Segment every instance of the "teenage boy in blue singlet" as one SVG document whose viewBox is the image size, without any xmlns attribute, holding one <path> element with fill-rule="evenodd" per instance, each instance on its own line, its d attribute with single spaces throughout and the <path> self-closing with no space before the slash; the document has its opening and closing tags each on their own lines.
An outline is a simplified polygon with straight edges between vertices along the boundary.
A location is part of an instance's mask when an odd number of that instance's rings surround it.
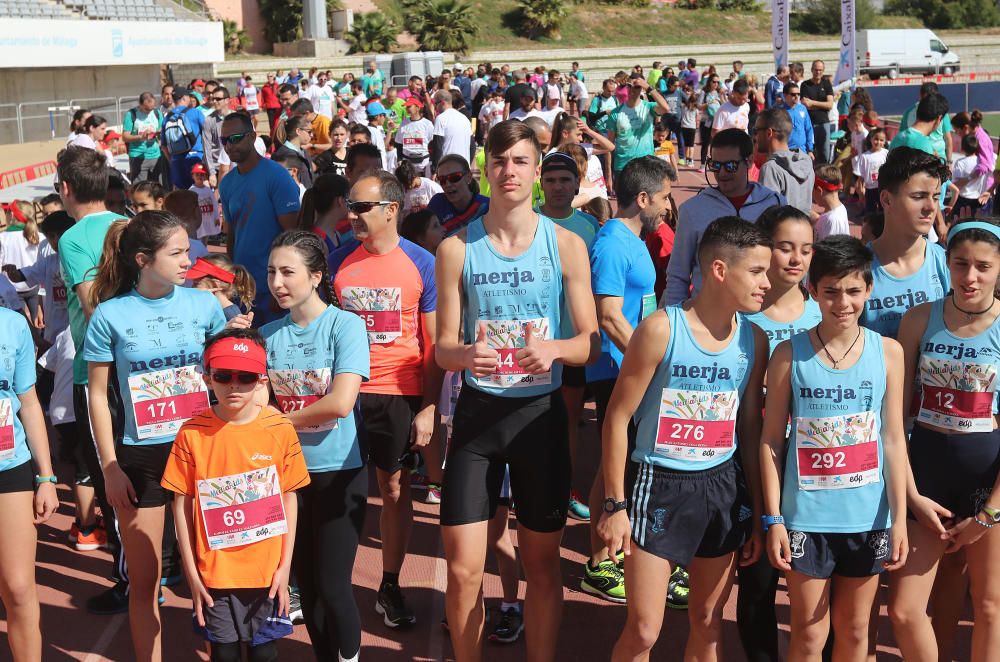
<svg viewBox="0 0 1000 662">
<path fill-rule="evenodd" d="M 689 611 L 690 630 L 684 658 L 711 661 L 723 659 L 720 636 L 722 609 L 731 591 L 737 563 L 753 564 L 761 553 L 760 501 L 758 461 L 762 383 L 768 355 L 768 337 L 739 313 L 759 312 L 769 285 L 767 274 L 771 258 L 771 240 L 754 224 L 732 216 L 719 218 L 707 227 L 697 251 L 703 286 L 693 299 L 656 311 L 638 325 L 628 345 L 602 428 L 603 472 L 607 497 L 598 530 L 611 555 L 624 551 L 628 596 L 628 619 L 612 653 L 612 661 L 645 660 L 660 634 L 670 573 L 677 563 L 686 567 L 690 575 Z M 639 467 L 629 505 L 625 502 L 628 424 L 634 413 L 637 427 L 636 446 L 630 457 Z M 739 447 L 742 462 L 734 458 Z"/>
<path fill-rule="evenodd" d="M 833 621 L 833 660 L 866 660 L 871 609 L 878 591 L 880 572 L 901 568 L 907 559 L 906 495 L 907 463 L 902 415 L 903 353 L 899 343 L 857 323 L 872 289 L 871 253 L 858 239 L 838 234 L 815 244 L 809 271 L 810 293 L 817 303 L 823 317 L 817 326 L 778 345 L 767 367 L 767 404 L 760 453 L 768 553 L 772 566 L 785 572 L 791 607 L 791 639 L 789 660 L 820 659 Z M 785 437 L 790 414 L 791 434 Z"/>
<path fill-rule="evenodd" d="M 892 151 L 879 171 L 879 196 L 884 211 L 885 229 L 869 246 L 873 253 L 872 276 L 872 292 L 861 318 L 860 324 L 890 338 L 896 337 L 902 315 L 911 308 L 922 303 L 942 298 L 950 290 L 950 277 L 944 250 L 926 238 L 933 225 L 938 210 L 942 180 L 949 179 L 949 172 L 936 157 L 912 148 L 902 147 Z"/>
<path fill-rule="evenodd" d="M 598 358 L 600 347 L 586 246 L 580 238 L 531 208 L 532 189 L 539 173 L 540 146 L 533 130 L 515 119 L 494 126 L 486 140 L 486 176 L 493 192 L 489 212 L 440 244 L 436 257 L 438 308 L 436 360 L 444 370 L 464 371 L 464 385 L 455 407 L 452 436 L 442 490 L 441 525 L 448 570 L 446 609 L 456 658 L 465 661 L 480 660 L 483 625 L 482 584 L 489 521 L 496 511 L 506 464 L 509 468 L 512 494 L 516 494 L 519 546 L 528 588 L 525 601 L 527 660 L 541 662 L 555 660 L 562 609 L 562 584 L 559 569 L 559 549 L 568 506 L 570 464 L 565 406 L 559 392 L 563 364 L 582 366 Z M 568 314 L 573 325 L 562 324 Z"/>
</svg>

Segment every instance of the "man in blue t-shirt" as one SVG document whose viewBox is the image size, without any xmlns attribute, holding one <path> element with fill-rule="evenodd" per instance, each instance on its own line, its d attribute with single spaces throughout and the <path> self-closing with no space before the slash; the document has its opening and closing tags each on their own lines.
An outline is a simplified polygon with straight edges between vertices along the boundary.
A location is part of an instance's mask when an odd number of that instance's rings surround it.
<svg viewBox="0 0 1000 662">
<path fill-rule="evenodd" d="M 253 303 L 254 325 L 258 326 L 272 320 L 273 314 L 268 306 L 267 265 L 271 243 L 282 231 L 295 229 L 300 204 L 298 185 L 283 166 L 259 155 L 254 146 L 256 136 L 251 118 L 246 112 L 236 112 L 227 116 L 222 125 L 220 137 L 227 154 L 236 167 L 230 170 L 220 183 L 219 191 L 227 232 L 227 250 L 234 262 L 243 266 L 251 273 L 257 284 L 257 297 Z"/>
<path fill-rule="evenodd" d="M 199 108 L 191 106 L 190 92 L 185 87 L 175 87 L 172 94 L 175 105 L 165 117 L 160 134 L 161 144 L 165 153 L 169 155 L 171 180 L 175 189 L 189 189 L 192 184 L 191 169 L 195 164 L 203 162 L 204 150 L 202 139 L 205 117 Z"/>
<path fill-rule="evenodd" d="M 586 375 L 597 404 L 598 422 L 602 423 L 629 339 L 638 323 L 656 309 L 654 287 L 657 273 L 642 236 L 656 231 L 670 206 L 671 184 L 678 176 L 669 163 L 654 156 L 645 156 L 630 161 L 615 181 L 620 215 L 608 221 L 599 231 L 590 249 L 592 282 L 601 334 L 601 355 L 597 362 L 586 367 Z M 607 549 L 597 542 L 598 536 L 592 535 L 591 557 L 585 565 L 581 588 L 585 591 L 614 602 L 625 602 L 624 578 L 619 566 L 609 560 Z M 599 471 L 588 496 L 591 513 L 600 513 L 605 496 L 604 482 Z M 591 519 L 591 527 L 597 524 L 597 517 Z"/>
</svg>

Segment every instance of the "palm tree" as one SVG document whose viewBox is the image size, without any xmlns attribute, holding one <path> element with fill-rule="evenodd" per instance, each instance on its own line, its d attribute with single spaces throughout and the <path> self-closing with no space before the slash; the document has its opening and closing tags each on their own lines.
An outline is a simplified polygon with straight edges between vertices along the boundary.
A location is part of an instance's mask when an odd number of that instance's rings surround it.
<svg viewBox="0 0 1000 662">
<path fill-rule="evenodd" d="M 417 37 L 421 50 L 438 50 L 465 53 L 469 50 L 472 41 L 478 32 L 478 25 L 473 14 L 473 7 L 464 0 L 409 0 L 404 8 L 406 28 Z"/>
<path fill-rule="evenodd" d="M 562 22 L 567 14 L 566 0 L 518 0 L 522 18 L 531 38 L 535 38 L 539 36 L 548 36 L 556 40 L 561 39 L 560 29 Z"/>
<path fill-rule="evenodd" d="M 394 23 L 383 14 L 379 12 L 371 12 L 355 16 L 351 29 L 345 37 L 350 45 L 350 53 L 367 52 L 389 52 L 391 48 L 396 42 L 398 31 Z"/>
</svg>

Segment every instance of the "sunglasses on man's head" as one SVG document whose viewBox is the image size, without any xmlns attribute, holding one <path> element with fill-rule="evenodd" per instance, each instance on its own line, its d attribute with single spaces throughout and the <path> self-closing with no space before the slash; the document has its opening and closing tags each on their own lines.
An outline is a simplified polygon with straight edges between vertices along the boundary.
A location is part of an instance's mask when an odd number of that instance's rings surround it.
<svg viewBox="0 0 1000 662">
<path fill-rule="evenodd" d="M 241 384 L 245 385 L 254 384 L 260 380 L 260 375 L 255 373 L 240 371 L 235 371 L 215 370 L 210 373 L 211 379 L 221 384 L 228 384 L 232 382 L 234 378 Z"/>
<path fill-rule="evenodd" d="M 253 132 L 244 132 L 242 133 L 232 134 L 228 136 L 221 136 L 220 139 L 223 144 L 234 145 L 241 141 Z"/>
<path fill-rule="evenodd" d="M 707 165 L 708 169 L 713 172 L 716 173 L 720 172 L 723 168 L 729 173 L 735 173 L 743 163 L 743 160 L 717 161 L 710 159 Z"/>
<path fill-rule="evenodd" d="M 443 184 L 447 183 L 452 184 L 457 183 L 465 177 L 467 173 L 463 172 L 456 172 L 446 175 L 437 175 L 437 179 L 439 183 Z"/>
<path fill-rule="evenodd" d="M 376 207 L 392 204 L 392 201 L 355 201 L 348 199 L 346 201 L 346 206 L 349 212 L 359 215 L 367 213 Z"/>
</svg>

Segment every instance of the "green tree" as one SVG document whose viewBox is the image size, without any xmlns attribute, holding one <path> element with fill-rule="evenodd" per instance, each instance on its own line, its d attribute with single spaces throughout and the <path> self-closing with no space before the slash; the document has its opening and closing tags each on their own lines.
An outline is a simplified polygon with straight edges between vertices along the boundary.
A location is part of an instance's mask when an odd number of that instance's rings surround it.
<svg viewBox="0 0 1000 662">
<path fill-rule="evenodd" d="M 239 27 L 238 23 L 233 20 L 223 19 L 224 43 L 226 53 L 231 54 L 238 54 L 243 52 L 250 44 L 252 40 L 243 28 Z"/>
<path fill-rule="evenodd" d="M 542 36 L 547 36 L 557 40 L 561 39 L 560 27 L 568 12 L 565 0 L 517 0 L 523 25 L 528 29 L 530 39 Z"/>
<path fill-rule="evenodd" d="M 349 53 L 370 52 L 389 52 L 397 40 L 398 29 L 393 22 L 380 12 L 372 12 L 358 15 L 354 19 L 352 28 L 345 37 L 351 47 Z"/>
<path fill-rule="evenodd" d="M 841 30 L 841 7 L 840 0 L 806 0 L 801 10 L 791 16 L 791 29 L 812 34 L 839 34 Z M 876 12 L 870 0 L 855 0 L 855 21 L 856 29 L 874 28 L 877 20 Z"/>
<path fill-rule="evenodd" d="M 464 0 L 410 0 L 404 4 L 404 23 L 420 44 L 420 50 L 436 50 L 466 53 L 478 33 L 478 24 L 473 14 L 473 6 Z"/>
<path fill-rule="evenodd" d="M 264 24 L 265 37 L 272 43 L 293 41 L 302 37 L 303 12 L 303 0 L 258 0 L 258 4 Z M 341 0 L 326 0 L 328 19 L 331 13 L 342 8 Z"/>
<path fill-rule="evenodd" d="M 988 0 L 888 0 L 885 9 L 886 14 L 909 16 L 916 17 L 929 27 L 945 29 L 952 28 L 962 28 L 971 26 L 982 27 L 991 27 L 1000 25 L 1000 13 L 995 2 Z"/>
</svg>

